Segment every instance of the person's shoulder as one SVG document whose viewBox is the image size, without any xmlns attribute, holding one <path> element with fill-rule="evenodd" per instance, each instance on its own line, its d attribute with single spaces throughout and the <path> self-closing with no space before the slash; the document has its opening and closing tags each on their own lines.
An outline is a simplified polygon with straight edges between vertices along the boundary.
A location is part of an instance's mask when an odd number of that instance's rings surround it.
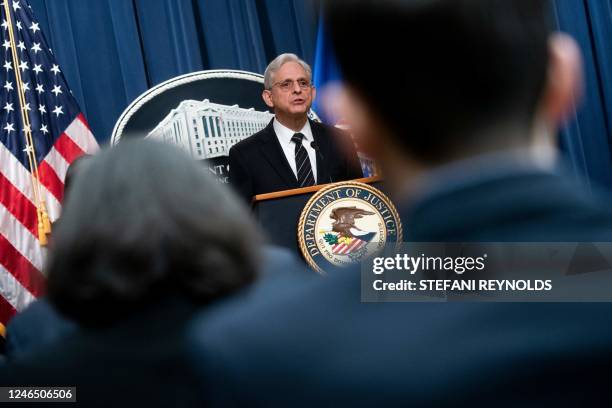
<svg viewBox="0 0 612 408">
<path fill-rule="evenodd" d="M 33 302 L 25 309 L 11 320 L 7 327 L 8 329 L 13 328 L 17 328 L 24 325 L 29 325 L 33 321 L 46 321 L 49 317 L 54 318 L 57 314 L 50 304 L 45 299 L 41 298 Z"/>
<path fill-rule="evenodd" d="M 326 280 L 314 272 L 306 271 L 311 273 L 282 273 L 263 274 L 259 282 L 240 295 L 224 301 L 205 311 L 194 320 L 192 338 L 202 344 L 210 342 L 215 343 L 215 338 L 225 337 L 226 332 L 238 328 L 247 335 L 267 335 L 266 330 L 262 331 L 256 328 L 269 323 L 268 318 L 273 316 L 276 321 L 285 320 L 289 321 L 295 318 L 307 299 L 317 297 L 316 293 L 322 294 L 317 290 Z M 234 338 L 233 339 L 240 342 L 247 337 Z"/>
<path fill-rule="evenodd" d="M 7 384 L 24 386 L 34 384 L 49 386 L 61 384 L 66 378 L 75 379 L 83 367 L 90 366 L 91 361 L 84 359 L 81 336 L 76 330 L 63 337 L 61 341 L 50 341 L 26 354 L 21 354 L 12 359 L 0 369 L 0 384 Z"/>
<path fill-rule="evenodd" d="M 609 205 L 612 200 L 612 192 L 593 181 L 588 182 L 584 179 L 577 177 L 572 178 L 567 175 L 557 178 L 562 187 L 556 191 L 554 189 L 542 191 L 546 195 L 555 200 L 558 205 L 556 213 L 552 211 L 549 217 L 558 219 L 560 224 L 569 231 L 582 232 L 588 236 L 593 236 L 586 241 L 612 241 L 612 210 Z M 588 184 L 590 188 L 586 189 Z"/>
<path fill-rule="evenodd" d="M 338 134 L 342 132 L 339 128 L 326 124 L 322 122 L 313 120 L 309 120 L 311 128 L 314 134 L 315 133 L 330 135 L 333 134 Z"/>
<path fill-rule="evenodd" d="M 594 193 L 594 187 L 590 191 L 585 188 L 585 182 L 567 174 L 565 170 L 554 172 L 533 171 L 495 174 L 497 169 L 489 168 L 483 177 L 476 178 L 465 183 L 445 185 L 441 183 L 410 207 L 402 209 L 402 219 L 412 225 L 408 233 L 412 240 L 433 241 L 474 240 L 496 242 L 503 241 L 538 242 L 612 242 L 612 212 L 609 208 L 609 193 Z M 456 217 L 457 213 L 466 214 L 462 217 Z"/>
<path fill-rule="evenodd" d="M 465 358 L 451 367 L 452 378 L 462 378 L 464 371 L 485 372 L 493 362 L 502 367 L 514 362 L 519 367 L 507 374 L 517 386 L 523 380 L 524 368 L 533 367 L 532 357 L 549 353 L 551 341 L 561 344 L 555 351 L 557 360 L 570 367 L 579 362 L 584 365 L 592 364 L 587 354 L 591 347 L 610 340 L 610 333 L 605 331 L 610 319 L 609 306 L 556 304 L 493 304 L 461 303 L 453 305 L 434 303 L 387 303 L 372 305 L 359 303 L 359 292 L 348 297 L 343 295 L 340 286 L 324 280 L 318 284 L 307 285 L 280 298 L 280 302 L 268 302 L 266 307 L 256 307 L 247 311 L 216 316 L 205 326 L 200 326 L 191 349 L 191 360 L 209 399 L 222 402 L 231 395 L 238 407 L 249 400 L 254 406 L 269 406 L 292 402 L 301 387 L 315 387 L 328 381 L 335 384 L 336 389 L 321 387 L 301 400 L 305 407 L 334 399 L 353 404 L 365 398 L 374 390 L 409 377 L 415 379 L 409 390 L 402 386 L 388 388 L 387 401 L 403 401 L 408 394 L 417 401 L 429 401 L 431 397 L 424 384 L 442 387 L 447 378 L 429 374 L 422 378 L 414 377 L 414 367 L 429 367 L 428 374 L 437 373 L 449 369 L 448 362 L 439 354 L 453 347 Z M 355 387 L 364 371 L 371 373 L 369 385 Z M 448 336 L 439 336 L 450 327 L 457 327 L 450 341 Z M 354 392 L 339 395 L 336 390 L 351 386 Z M 549 370 L 540 369 L 541 380 L 546 380 Z M 279 381 L 284 385 L 273 390 L 268 385 Z M 513 353 L 508 353 L 508 343 L 504 338 L 511 338 Z M 300 377 L 299 383 L 282 379 Z M 337 297 L 325 290 L 334 287 Z M 496 341 L 491 342 L 491 333 L 496 333 Z M 516 361 L 516 355 L 529 357 Z M 244 390 L 238 395 L 234 394 L 236 389 Z M 574 353 L 579 347 L 584 353 Z M 586 314 L 591 318 L 584 324 Z"/>
<path fill-rule="evenodd" d="M 312 272 L 307 269 L 306 264 L 295 256 L 289 249 L 273 245 L 265 245 L 262 251 L 263 259 L 262 276 L 287 275 L 300 275 L 311 274 Z"/>
<path fill-rule="evenodd" d="M 335 126 L 331 126 L 321 122 L 310 120 L 312 135 L 318 136 L 321 143 L 332 151 L 327 153 L 339 157 L 347 152 L 354 152 L 355 148 L 349 133 L 347 131 Z"/>
<path fill-rule="evenodd" d="M 59 314 L 55 309 L 44 297 L 35 301 L 31 304 L 23 311 L 15 316 L 10 322 L 7 327 L 7 355 L 12 358 L 19 354 L 29 352 L 72 331 L 76 325 L 73 322 L 68 320 Z"/>
<path fill-rule="evenodd" d="M 222 302 L 203 312 L 193 321 L 188 338 L 196 369 L 206 368 L 208 363 L 222 361 L 224 356 L 231 356 L 232 361 L 239 361 L 241 356 L 253 362 L 253 366 L 262 363 L 257 356 L 261 357 L 285 353 L 291 354 L 292 346 L 296 337 L 300 337 L 305 341 L 315 341 L 320 330 L 331 333 L 334 327 L 349 315 L 353 315 L 360 306 L 360 287 L 359 270 L 339 270 L 337 275 L 323 277 L 314 272 L 269 275 L 242 295 Z"/>
<path fill-rule="evenodd" d="M 588 193 L 583 190 L 585 197 L 582 197 L 581 205 L 576 205 L 576 209 L 569 214 L 566 221 L 568 228 L 572 228 L 578 230 L 583 230 L 589 241 L 612 242 L 612 209 L 610 209 L 609 204 L 612 200 L 612 193 L 598 186 L 593 186 L 591 195 L 587 195 Z"/>
<path fill-rule="evenodd" d="M 313 344 L 312 337 L 318 330 L 313 327 L 312 322 L 323 316 L 320 312 L 312 310 L 328 303 L 325 299 L 317 304 L 317 293 L 326 280 L 312 272 L 310 274 L 272 275 L 264 278 L 246 291 L 230 299 L 225 299 L 203 311 L 194 320 L 187 333 L 186 349 L 192 369 L 196 374 L 202 390 L 212 406 L 245 405 L 250 398 L 242 394 L 237 395 L 231 390 L 257 384 L 256 388 L 270 378 L 269 365 L 270 359 L 281 359 L 291 363 L 297 337 L 306 344 Z M 227 399 L 231 395 L 233 404 L 228 404 Z M 253 401 L 254 406 L 263 406 Z"/>
</svg>

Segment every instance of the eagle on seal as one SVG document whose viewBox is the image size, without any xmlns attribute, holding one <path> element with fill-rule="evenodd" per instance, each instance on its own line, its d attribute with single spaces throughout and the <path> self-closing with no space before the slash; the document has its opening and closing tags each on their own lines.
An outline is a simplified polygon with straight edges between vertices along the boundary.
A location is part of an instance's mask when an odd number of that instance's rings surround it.
<svg viewBox="0 0 612 408">
<path fill-rule="evenodd" d="M 367 215 L 373 215 L 376 213 L 354 207 L 341 207 L 333 209 L 329 217 L 334 220 L 331 231 L 339 233 L 341 237 L 355 238 L 355 235 L 351 231 L 353 228 L 359 231 L 362 230 L 355 226 L 355 219 L 360 219 Z"/>
</svg>

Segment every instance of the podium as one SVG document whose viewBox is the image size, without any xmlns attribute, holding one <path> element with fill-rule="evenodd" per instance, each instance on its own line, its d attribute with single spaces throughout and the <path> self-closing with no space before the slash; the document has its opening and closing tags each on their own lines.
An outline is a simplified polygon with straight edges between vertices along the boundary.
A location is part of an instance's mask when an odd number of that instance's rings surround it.
<svg viewBox="0 0 612 408">
<path fill-rule="evenodd" d="M 252 203 L 254 214 L 260 225 L 267 234 L 270 244 L 284 247 L 299 254 L 297 235 L 297 227 L 301 212 L 308 201 L 316 192 L 329 186 L 331 184 L 322 184 L 308 187 L 256 195 L 253 199 Z M 354 181 L 372 185 L 377 188 L 381 189 L 382 181 L 381 177 L 370 177 L 355 180 Z"/>
</svg>

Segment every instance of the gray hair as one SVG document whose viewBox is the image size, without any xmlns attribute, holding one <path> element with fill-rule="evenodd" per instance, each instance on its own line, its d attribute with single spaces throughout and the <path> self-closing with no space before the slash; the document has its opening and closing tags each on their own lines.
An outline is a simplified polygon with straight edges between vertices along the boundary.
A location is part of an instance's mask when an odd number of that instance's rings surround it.
<svg viewBox="0 0 612 408">
<path fill-rule="evenodd" d="M 295 62 L 302 66 L 306 72 L 308 76 L 309 81 L 312 80 L 312 71 L 310 66 L 296 55 L 292 53 L 286 53 L 278 56 L 272 61 L 270 63 L 267 67 L 264 74 L 264 85 L 265 89 L 270 90 L 273 86 L 273 75 L 285 64 L 289 62 Z"/>
</svg>

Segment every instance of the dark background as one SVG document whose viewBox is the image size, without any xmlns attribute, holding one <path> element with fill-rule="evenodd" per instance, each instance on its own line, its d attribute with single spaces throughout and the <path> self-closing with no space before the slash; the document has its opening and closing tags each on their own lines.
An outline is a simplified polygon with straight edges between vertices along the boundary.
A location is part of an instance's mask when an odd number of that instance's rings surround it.
<svg viewBox="0 0 612 408">
<path fill-rule="evenodd" d="M 125 108 L 137 97 L 151 87 L 178 75 L 206 69 L 238 69 L 262 74 L 270 59 L 283 52 L 293 52 L 302 56 L 308 63 L 313 63 L 315 47 L 318 13 L 317 5 L 308 1 L 292 0 L 30 0 L 35 16 L 51 45 L 69 83 L 98 140 L 102 143 L 108 143 L 115 123 Z"/>
<path fill-rule="evenodd" d="M 314 63 L 319 13 L 319 3 L 306 0 L 30 0 L 36 16 L 53 48 L 65 75 L 98 140 L 103 144 L 108 143 L 115 121 L 132 100 L 151 87 L 175 76 L 204 69 L 237 69 L 262 73 L 268 61 L 282 52 L 295 52 L 310 63 Z M 568 155 L 575 174 L 581 174 L 612 188 L 612 0 L 553 0 L 558 27 L 576 37 L 584 51 L 586 76 L 586 99 L 573 120 L 562 133 L 562 146 Z M 398 40 L 398 55 L 409 57 L 409 50 L 404 49 Z M 364 58 L 368 57 L 367 50 L 363 50 Z M 389 68 L 394 69 L 391 57 Z"/>
</svg>

